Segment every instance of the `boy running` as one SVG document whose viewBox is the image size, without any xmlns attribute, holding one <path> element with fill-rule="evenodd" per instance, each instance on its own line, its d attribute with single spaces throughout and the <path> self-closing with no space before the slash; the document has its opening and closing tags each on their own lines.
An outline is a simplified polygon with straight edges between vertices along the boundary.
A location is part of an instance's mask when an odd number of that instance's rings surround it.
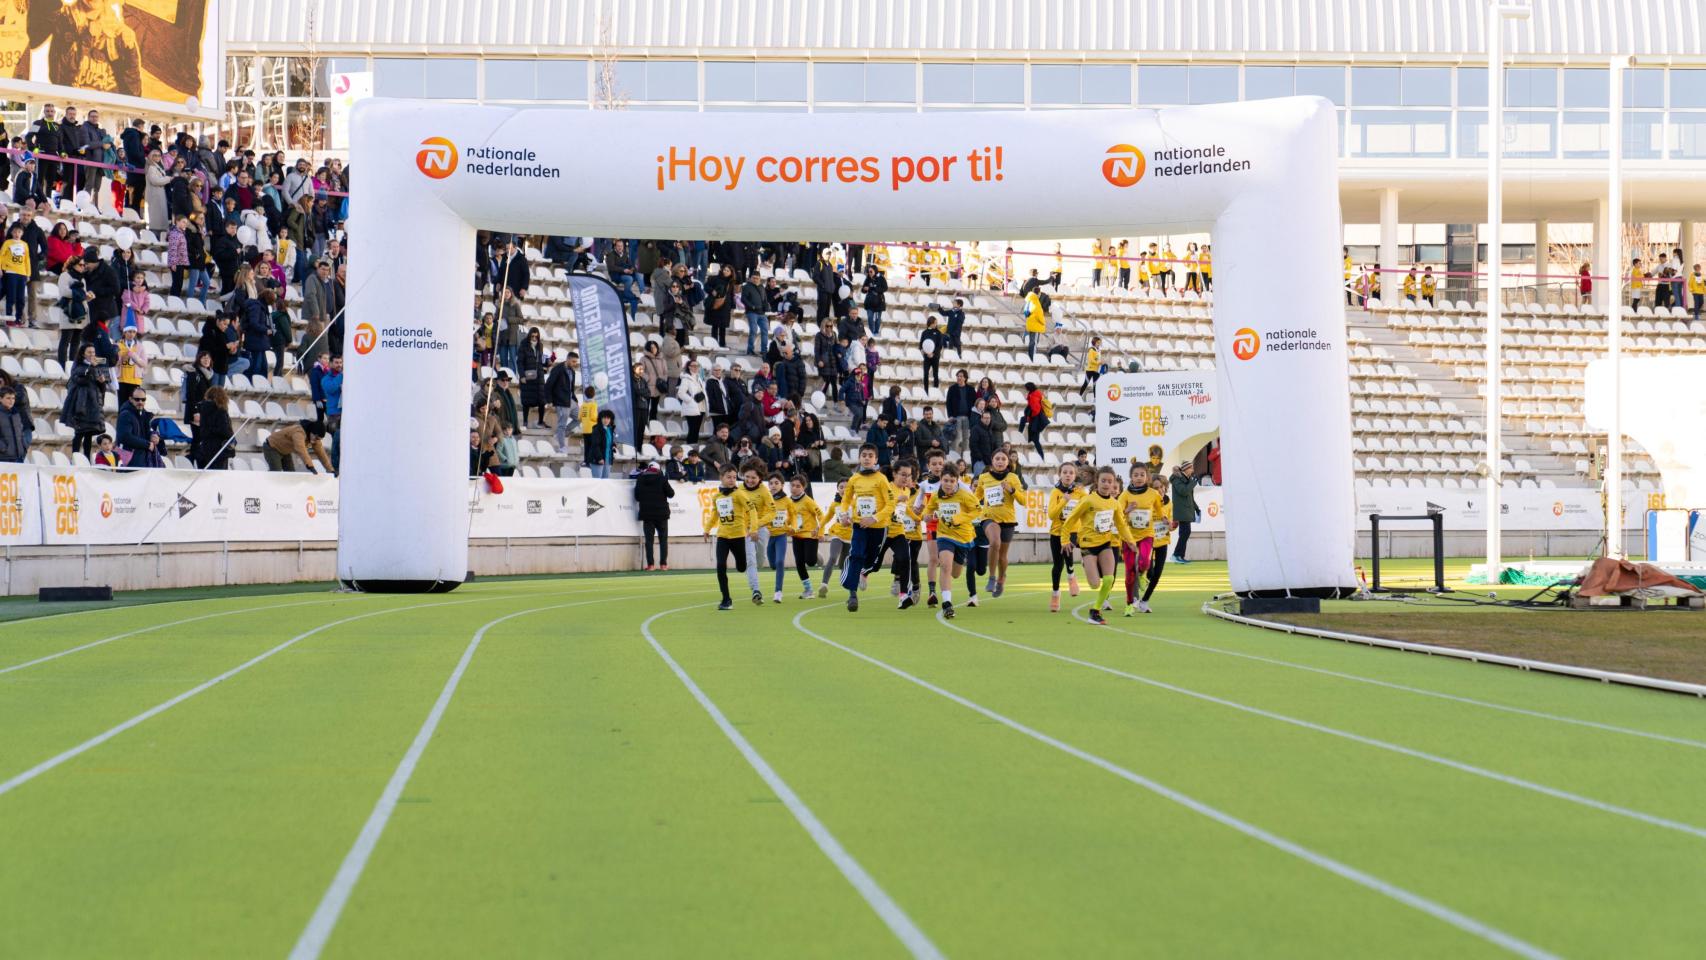
<svg viewBox="0 0 1706 960">
<path fill-rule="evenodd" d="M 946 455 L 940 451 L 931 451 L 925 459 L 926 471 L 919 484 L 916 506 L 920 514 L 929 497 L 937 491 L 946 462 Z M 923 537 L 927 556 L 928 606 L 933 608 L 938 605 L 936 567 L 938 549 L 936 542 L 936 519 L 925 520 L 921 533 Z"/>
<path fill-rule="evenodd" d="M 753 517 L 746 498 L 740 495 L 735 468 L 730 464 L 721 470 L 720 485 L 713 495 L 711 511 L 704 518 L 705 538 L 710 539 L 712 532 L 716 532 L 715 560 L 721 599 L 718 611 L 732 610 L 727 571 L 731 556 L 738 571 L 747 570 L 747 543 L 752 531 Z M 763 602 L 755 593 L 755 602 Z"/>
<path fill-rule="evenodd" d="M 829 522 L 824 530 L 824 538 L 828 545 L 824 566 L 823 579 L 818 591 L 818 599 L 827 599 L 832 578 L 831 572 L 840 570 L 848 554 L 852 533 L 849 517 L 844 501 L 846 481 L 839 481 L 836 487 L 836 497 L 826 518 Z"/>
<path fill-rule="evenodd" d="M 858 592 L 864 572 L 880 557 L 888 526 L 895 506 L 893 490 L 888 480 L 877 468 L 878 452 L 874 444 L 867 443 L 861 446 L 859 454 L 860 469 L 848 480 L 842 502 L 850 507 L 853 529 L 843 583 L 849 593 L 847 608 L 850 613 L 858 610 Z"/>
<path fill-rule="evenodd" d="M 977 497 L 960 483 L 960 467 L 951 464 L 946 466 L 939 478 L 939 488 L 926 501 L 923 513 L 925 520 L 935 522 L 937 549 L 937 577 L 941 587 L 942 616 L 951 620 L 955 615 L 952 599 L 952 586 L 963 570 L 969 571 L 968 563 L 981 508 Z"/>
<path fill-rule="evenodd" d="M 763 605 L 759 576 L 759 560 L 769 536 L 769 525 L 775 511 L 774 497 L 764 482 L 765 464 L 756 458 L 750 458 L 741 465 L 741 483 L 736 492 L 753 518 L 745 549 L 747 565 L 742 568 L 746 574 L 754 605 Z"/>
</svg>

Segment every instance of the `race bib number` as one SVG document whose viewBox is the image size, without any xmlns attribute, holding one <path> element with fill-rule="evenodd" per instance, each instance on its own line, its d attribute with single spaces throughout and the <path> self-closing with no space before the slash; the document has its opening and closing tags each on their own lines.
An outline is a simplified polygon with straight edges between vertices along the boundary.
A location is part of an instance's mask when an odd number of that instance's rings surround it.
<svg viewBox="0 0 1706 960">
<path fill-rule="evenodd" d="M 725 522 L 732 520 L 735 515 L 735 506 L 733 498 L 729 497 L 718 497 L 715 501 L 715 508 L 718 519 Z"/>
<path fill-rule="evenodd" d="M 773 515 L 771 523 L 773 529 L 778 530 L 784 529 L 786 525 L 787 516 L 784 510 L 778 509 Z"/>
<path fill-rule="evenodd" d="M 902 511 L 899 514 L 903 532 L 911 533 L 917 530 L 917 522 L 908 512 Z"/>
<path fill-rule="evenodd" d="M 804 514 L 796 514 L 794 521 L 794 530 L 798 532 L 806 530 L 806 518 Z"/>
<path fill-rule="evenodd" d="M 875 517 L 877 502 L 876 497 L 867 495 L 858 497 L 855 502 L 856 515 L 862 519 L 864 518 Z"/>
<path fill-rule="evenodd" d="M 1062 517 L 1063 521 L 1074 513 L 1079 502 L 1077 499 L 1067 501 L 1063 508 Z"/>
<path fill-rule="evenodd" d="M 997 485 L 985 488 L 985 501 L 988 506 L 996 507 L 1004 504 L 1005 500 L 1005 487 Z"/>
<path fill-rule="evenodd" d="M 940 522 L 950 524 L 954 522 L 960 509 L 959 504 L 952 502 L 944 502 L 937 505 L 937 515 Z"/>
<path fill-rule="evenodd" d="M 1103 534 L 1113 533 L 1115 526 L 1114 509 L 1096 510 L 1093 517 L 1093 528 L 1096 533 Z"/>
<path fill-rule="evenodd" d="M 1147 509 L 1136 508 L 1129 511 L 1127 516 L 1128 522 L 1135 531 L 1150 527 L 1152 512 Z"/>
</svg>

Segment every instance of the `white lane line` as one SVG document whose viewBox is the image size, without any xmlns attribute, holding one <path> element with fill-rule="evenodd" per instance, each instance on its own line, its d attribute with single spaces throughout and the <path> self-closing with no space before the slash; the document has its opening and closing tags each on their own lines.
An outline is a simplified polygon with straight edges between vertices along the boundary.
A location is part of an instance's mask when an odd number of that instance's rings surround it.
<svg viewBox="0 0 1706 960">
<path fill-rule="evenodd" d="M 793 623 L 800 632 L 949 700 L 1020 733 L 1092 765 L 1265 844 L 1435 918 L 1518 955 L 1537 960 L 1556 960 L 1555 955 L 1505 932 L 1434 901 L 1268 831 L 1131 770 L 1058 739 L 856 649 L 840 644 L 803 626 L 801 619 L 809 610 L 795 616 Z"/>
<path fill-rule="evenodd" d="M 379 799 L 291 952 L 290 960 L 313 960 L 322 952 L 389 821 L 403 792 L 450 702 L 473 656 L 490 629 L 511 619 L 544 611 L 660 595 L 655 593 L 629 595 L 543 606 L 515 612 L 488 622 L 476 631 L 411 744 L 383 790 Z"/>
<path fill-rule="evenodd" d="M 848 851 L 756 749 L 734 726 L 717 706 L 651 633 L 651 624 L 660 618 L 708 604 L 677 608 L 656 614 L 642 623 L 641 632 L 650 645 L 818 846 L 914 958 L 934 960 L 945 957 L 931 940 Z"/>
<path fill-rule="evenodd" d="M 1702 741 L 1528 709 L 1322 668 L 1121 628 L 1110 623 L 1108 627 L 1115 632 L 1185 648 L 1214 653 L 1371 685 L 1522 716 L 1594 729 L 1699 749 L 1706 749 L 1706 741 Z M 1085 607 L 1081 606 L 1073 611 L 1074 618 L 1085 620 L 1080 614 Z"/>
<path fill-rule="evenodd" d="M 339 602 L 327 597 L 323 597 L 314 600 L 217 612 L 144 627 L 90 642 L 24 662 L 0 668 L 0 676 L 119 640 L 161 629 L 221 617 L 262 613 L 274 610 L 323 603 Z"/>
<path fill-rule="evenodd" d="M 147 710 L 91 738 L 0 783 L 1 796 L 183 702 L 269 658 L 304 639 L 336 626 L 370 617 L 440 606 L 473 603 L 490 599 L 489 595 L 470 599 L 424 604 L 413 604 L 365 613 L 329 622 L 297 635 L 227 671 Z"/>
<path fill-rule="evenodd" d="M 1435 754 L 1267 710 L 1093 662 L 966 629 L 937 616 L 939 622 L 953 630 L 1016 649 L 1080 666 L 1163 690 L 1260 717 L 1420 760 L 1599 811 L 1700 838 L 1706 840 L 1706 828 L 1650 814 Z"/>
</svg>

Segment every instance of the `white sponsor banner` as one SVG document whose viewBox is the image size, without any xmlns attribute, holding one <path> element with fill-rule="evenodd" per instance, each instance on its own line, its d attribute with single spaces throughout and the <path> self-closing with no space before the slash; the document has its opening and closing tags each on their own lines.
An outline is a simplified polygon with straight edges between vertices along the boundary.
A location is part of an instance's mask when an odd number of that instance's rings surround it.
<svg viewBox="0 0 1706 960">
<path fill-rule="evenodd" d="M 258 473 L 235 471 L 134 470 L 119 471 L 90 468 L 62 468 L 42 471 L 39 488 L 44 544 L 104 544 L 230 541 L 307 541 L 336 539 L 338 500 L 337 480 L 328 476 L 299 473 Z"/>
<path fill-rule="evenodd" d="M 373 74 L 369 72 L 333 73 L 329 78 L 331 92 L 329 133 L 330 137 L 329 146 L 336 151 L 349 148 L 350 119 L 354 104 L 373 95 Z"/>
<path fill-rule="evenodd" d="M 1219 382 L 1216 373 L 1212 371 L 1170 371 L 1106 374 L 1098 381 L 1095 412 L 1096 434 L 1096 463 L 1116 466 L 1124 481 L 1130 463 L 1160 458 L 1169 472 L 1181 462 L 1194 461 L 1220 436 L 1218 412 L 1214 392 Z"/>
<path fill-rule="evenodd" d="M 42 513 L 39 486 L 44 469 L 33 465 L 5 463 L 0 465 L 0 545 L 13 546 L 40 545 L 42 541 Z"/>
<path fill-rule="evenodd" d="M 1579 531 L 1600 529 L 1604 523 L 1600 493 L 1593 489 L 1570 488 L 1566 489 L 1505 489 L 1501 496 L 1502 529 L 1518 531 Z M 1436 511 L 1441 513 L 1445 530 L 1481 531 L 1485 529 L 1485 492 L 1480 490 L 1377 488 L 1358 485 L 1357 494 L 1358 530 L 1369 530 L 1369 515 L 1421 515 Z M 1640 529 L 1644 521 L 1644 511 L 1625 509 L 1625 529 Z"/>
</svg>

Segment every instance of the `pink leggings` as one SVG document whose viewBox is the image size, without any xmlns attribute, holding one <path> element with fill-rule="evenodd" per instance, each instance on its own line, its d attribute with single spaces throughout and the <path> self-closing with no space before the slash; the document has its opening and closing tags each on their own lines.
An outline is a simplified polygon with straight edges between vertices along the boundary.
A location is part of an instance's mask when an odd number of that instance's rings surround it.
<svg viewBox="0 0 1706 960">
<path fill-rule="evenodd" d="M 1154 545 L 1153 537 L 1146 537 L 1138 542 L 1135 548 L 1122 546 L 1122 554 L 1125 567 L 1125 592 L 1128 605 L 1136 602 L 1138 587 L 1142 575 L 1148 572 Z"/>
</svg>

